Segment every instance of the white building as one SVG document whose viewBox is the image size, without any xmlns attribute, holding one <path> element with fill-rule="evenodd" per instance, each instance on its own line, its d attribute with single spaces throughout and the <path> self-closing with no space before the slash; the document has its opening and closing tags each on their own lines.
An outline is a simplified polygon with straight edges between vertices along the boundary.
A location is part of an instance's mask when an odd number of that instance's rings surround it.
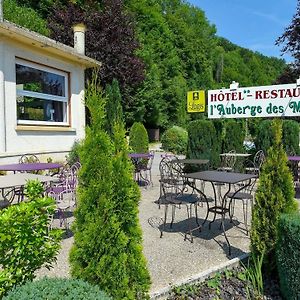
<svg viewBox="0 0 300 300">
<path fill-rule="evenodd" d="M 97 66 L 101 63 L 84 55 L 84 29 L 79 28 L 79 32 L 75 34 L 75 41 L 79 41 L 73 48 L 6 21 L 1 21 L 0 27 L 0 162 L 16 162 L 19 156 L 25 153 L 40 154 L 45 157 L 64 158 L 75 141 L 83 138 L 85 134 L 85 107 L 83 102 L 84 84 L 84 69 Z"/>
</svg>

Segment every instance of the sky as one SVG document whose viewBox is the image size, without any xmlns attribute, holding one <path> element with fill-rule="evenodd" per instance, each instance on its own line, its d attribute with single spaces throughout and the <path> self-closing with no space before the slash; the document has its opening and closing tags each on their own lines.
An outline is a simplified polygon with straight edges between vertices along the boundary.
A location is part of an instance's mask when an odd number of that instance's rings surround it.
<svg viewBox="0 0 300 300">
<path fill-rule="evenodd" d="M 293 59 L 288 55 L 281 56 L 280 47 L 275 45 L 276 39 L 284 33 L 285 28 L 289 26 L 293 16 L 296 12 L 297 0 L 188 0 L 188 2 L 198 7 L 204 11 L 209 22 L 216 25 L 217 35 L 225 38 L 238 45 L 261 53 L 268 56 L 273 56 L 283 58 L 289 63 Z"/>
</svg>

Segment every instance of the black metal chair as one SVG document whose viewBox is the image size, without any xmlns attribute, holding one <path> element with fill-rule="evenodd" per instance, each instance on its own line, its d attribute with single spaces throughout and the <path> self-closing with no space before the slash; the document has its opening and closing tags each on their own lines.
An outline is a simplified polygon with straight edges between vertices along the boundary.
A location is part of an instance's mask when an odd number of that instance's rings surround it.
<svg viewBox="0 0 300 300">
<path fill-rule="evenodd" d="M 188 223 L 192 215 L 192 207 L 194 206 L 197 225 L 200 227 L 198 220 L 197 209 L 197 205 L 200 200 L 199 196 L 193 190 L 190 192 L 182 174 L 182 167 L 180 164 L 170 160 L 169 158 L 163 158 L 160 163 L 159 167 L 160 171 L 160 183 L 161 193 L 159 201 L 159 207 L 162 203 L 162 198 L 165 206 L 164 218 L 163 223 L 163 230 L 161 230 L 161 238 L 163 235 L 163 231 L 166 225 L 168 211 L 168 207 L 171 206 L 172 210 L 170 227 L 172 228 L 175 217 L 175 212 L 176 208 L 181 208 L 182 204 L 186 206 L 187 211 Z M 192 243 L 193 241 L 192 230 L 189 223 L 189 230 L 185 234 L 185 241 L 187 238 L 187 234 L 190 234 Z"/>
<path fill-rule="evenodd" d="M 246 167 L 245 168 L 246 173 L 256 174 L 259 176 L 261 168 L 265 160 L 265 155 L 263 151 L 264 150 L 258 150 L 254 156 L 254 157 L 253 161 L 247 160 L 245 163 Z"/>
</svg>

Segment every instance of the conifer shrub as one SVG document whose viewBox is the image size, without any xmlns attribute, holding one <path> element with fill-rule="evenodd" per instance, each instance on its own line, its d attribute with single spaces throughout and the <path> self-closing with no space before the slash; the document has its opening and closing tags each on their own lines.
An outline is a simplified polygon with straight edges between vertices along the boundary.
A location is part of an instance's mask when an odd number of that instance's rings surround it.
<svg viewBox="0 0 300 300">
<path fill-rule="evenodd" d="M 122 100 L 121 94 L 119 86 L 117 79 L 113 79 L 112 83 L 107 85 L 105 91 L 106 96 L 107 98 L 105 110 L 107 115 L 106 119 L 106 123 L 105 127 L 107 131 L 111 136 L 112 134 L 115 123 L 119 123 L 123 121 L 123 114 L 121 102 Z"/>
<path fill-rule="evenodd" d="M 278 242 L 276 248 L 276 256 L 278 272 L 280 281 L 280 285 L 281 291 L 285 299 L 300 299 L 300 284 L 299 286 L 300 278 L 300 216 L 298 212 L 294 214 L 282 214 L 279 220 L 278 231 Z"/>
<path fill-rule="evenodd" d="M 82 280 L 75 279 L 57 278 L 48 278 L 44 278 L 33 282 L 30 281 L 21 286 L 17 286 L 4 297 L 3 300 L 45 300 L 43 299 L 52 300 L 69 300 L 73 299 L 80 300 L 113 300 L 101 290 L 100 290 L 98 286 L 92 285 Z"/>
<path fill-rule="evenodd" d="M 186 152 L 188 138 L 188 134 L 187 132 L 184 128 L 177 126 L 173 126 L 165 131 L 161 139 L 162 147 L 165 151 L 169 151 L 175 154 L 185 154 Z"/>
<path fill-rule="evenodd" d="M 275 138 L 272 147 L 269 149 L 266 161 L 263 165 L 259 180 L 258 186 L 255 198 L 255 202 L 252 214 L 251 239 L 251 249 L 254 255 L 258 257 L 265 254 L 264 265 L 269 269 L 274 269 L 276 265 L 275 256 L 275 246 L 278 239 L 278 226 L 279 218 L 282 213 L 289 213 L 298 210 L 294 198 L 294 191 L 292 175 L 287 165 L 287 157 L 281 142 L 282 134 L 282 121 L 277 119 L 273 121 L 271 129 Z"/>
<path fill-rule="evenodd" d="M 214 168 L 218 167 L 220 162 L 220 158 L 219 156 L 218 149 L 220 149 L 221 140 L 217 133 L 216 129 L 212 121 L 208 120 L 194 120 L 196 121 L 191 121 L 188 127 L 188 139 L 187 154 L 187 158 L 204 159 L 209 159 L 210 165 Z"/>
<path fill-rule="evenodd" d="M 243 153 L 244 149 L 243 145 L 245 138 L 245 132 L 244 127 L 242 122 L 240 122 L 230 119 L 231 120 L 227 120 L 224 127 L 225 127 L 225 132 L 223 140 L 223 152 L 228 152 L 232 150 L 234 150 L 239 153 Z"/>
<path fill-rule="evenodd" d="M 75 140 L 72 146 L 70 151 L 66 157 L 67 162 L 69 165 L 73 165 L 74 163 L 79 162 L 79 150 L 81 146 L 82 142 L 83 141 Z"/>
<path fill-rule="evenodd" d="M 149 140 L 147 131 L 143 124 L 140 122 L 135 122 L 130 129 L 129 138 L 129 146 L 132 151 L 136 153 L 148 153 L 149 149 Z"/>
<path fill-rule="evenodd" d="M 282 141 L 283 139 L 283 144 L 287 153 L 290 153 L 299 154 L 299 123 L 293 120 L 284 120 L 283 123 L 283 136 Z"/>
<path fill-rule="evenodd" d="M 114 299 L 147 299 L 147 293 L 150 283 L 150 278 L 142 252 L 142 234 L 138 218 L 138 203 L 140 199 L 139 189 L 132 176 L 133 167 L 128 157 L 128 148 L 125 138 L 125 131 L 122 124 L 115 123 L 112 137 L 104 130 L 105 124 L 105 100 L 99 87 L 97 87 L 95 78 L 88 86 L 86 93 L 86 104 L 91 113 L 91 126 L 86 128 L 86 137 L 80 152 L 80 159 L 82 166 L 80 173 L 78 195 L 78 204 L 75 213 L 75 221 L 73 226 L 74 234 L 74 245 L 70 253 L 71 271 L 73 276 L 97 285 Z"/>
</svg>

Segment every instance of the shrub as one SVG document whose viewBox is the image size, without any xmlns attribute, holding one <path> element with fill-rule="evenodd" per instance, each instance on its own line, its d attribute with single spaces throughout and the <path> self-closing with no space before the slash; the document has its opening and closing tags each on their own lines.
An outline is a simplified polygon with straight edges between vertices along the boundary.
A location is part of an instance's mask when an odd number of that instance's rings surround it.
<svg viewBox="0 0 300 300">
<path fill-rule="evenodd" d="M 105 107 L 107 117 L 106 118 L 105 130 L 111 135 L 113 134 L 113 128 L 116 122 L 117 123 L 122 122 L 123 118 L 122 106 L 121 103 L 122 99 L 121 98 L 121 94 L 118 81 L 115 79 L 113 79 L 112 84 L 106 86 L 106 91 L 105 89 L 107 99 L 106 104 L 106 109 Z"/>
<path fill-rule="evenodd" d="M 162 147 L 164 150 L 172 152 L 176 154 L 181 154 L 186 153 L 187 143 L 188 139 L 188 135 L 186 130 L 182 128 L 177 126 L 174 126 L 164 132 L 161 139 Z"/>
<path fill-rule="evenodd" d="M 277 227 L 280 214 L 286 212 L 291 212 L 296 210 L 294 195 L 293 179 L 290 171 L 287 165 L 287 157 L 281 142 L 282 132 L 282 122 L 278 119 L 273 121 L 272 128 L 274 138 L 274 145 L 269 149 L 267 158 L 262 168 L 255 200 L 252 216 L 251 239 L 251 249 L 254 255 L 258 257 L 265 253 L 265 266 L 273 270 L 276 264 L 275 257 L 275 247 L 278 237 L 278 231 Z"/>
<path fill-rule="evenodd" d="M 45 300 L 43 299 L 52 300 L 69 300 L 73 299 L 80 300 L 110 300 L 112 299 L 99 289 L 99 287 L 90 284 L 81 280 L 75 279 L 51 278 L 44 278 L 37 281 L 30 282 L 26 282 L 24 285 L 16 287 L 5 296 L 2 300 L 12 300 L 16 299 L 21 300 Z"/>
<path fill-rule="evenodd" d="M 78 140 L 75 140 L 69 153 L 66 157 L 67 162 L 69 165 L 73 165 L 74 163 L 79 162 L 79 150 L 81 146 L 82 142 Z"/>
<path fill-rule="evenodd" d="M 245 131 L 243 127 L 243 123 L 235 121 L 236 120 L 227 120 L 225 124 L 225 132 L 223 140 L 223 152 L 229 152 L 230 150 L 234 150 L 239 153 L 243 153 L 244 149 L 243 145 L 245 138 Z"/>
<path fill-rule="evenodd" d="M 287 153 L 291 153 L 298 154 L 299 152 L 299 126 L 298 122 L 291 120 L 284 120 L 283 123 L 283 144 L 285 149 Z"/>
<path fill-rule="evenodd" d="M 53 214 L 55 209 L 54 200 L 48 197 L 40 198 L 33 198 L 33 196 L 39 195 L 41 188 L 41 183 L 36 183 L 28 182 L 26 189 L 29 193 L 28 196 L 31 201 L 27 202 L 23 202 L 17 205 L 13 205 L 0 211 L 0 264 L 1 268 L 0 275 L 0 296 L 2 295 L 15 285 L 23 283 L 34 278 L 34 272 L 43 265 L 49 268 L 56 259 L 55 257 L 60 247 L 61 230 L 49 230 L 50 221 L 48 216 Z M 36 185 L 36 191 L 33 189 Z"/>
<path fill-rule="evenodd" d="M 270 120 L 264 120 L 260 122 L 258 126 L 257 135 L 254 141 L 257 152 L 259 150 L 263 150 L 265 154 L 266 154 L 269 148 L 271 147 L 274 140 L 274 133 L 272 129 L 272 121 Z"/>
<path fill-rule="evenodd" d="M 210 165 L 215 168 L 219 165 L 220 160 L 218 151 L 221 147 L 220 148 L 221 139 L 217 132 L 215 127 L 212 121 L 208 120 L 196 120 L 189 123 L 188 129 L 188 139 L 187 154 L 187 158 L 208 159 L 210 160 Z"/>
<path fill-rule="evenodd" d="M 285 299 L 300 299 L 300 284 L 299 286 L 300 278 L 300 217 L 299 213 L 295 214 L 283 214 L 280 218 L 278 228 L 278 241 L 276 249 L 276 253 L 278 272 L 279 274 L 281 291 Z"/>
<path fill-rule="evenodd" d="M 143 124 L 139 122 L 135 122 L 132 126 L 130 130 L 129 137 L 129 146 L 133 152 L 140 153 L 147 153 L 149 150 L 149 141 L 148 134 Z"/>
<path fill-rule="evenodd" d="M 142 251 L 142 235 L 138 220 L 138 204 L 140 197 L 139 189 L 132 176 L 132 165 L 128 157 L 128 147 L 125 138 L 125 131 L 122 125 L 115 124 L 112 138 L 104 131 L 105 121 L 105 115 L 104 111 L 105 101 L 101 91 L 94 82 L 88 84 L 86 95 L 86 104 L 91 114 L 91 126 L 86 128 L 86 138 L 80 150 L 80 159 L 82 166 L 80 173 L 80 182 L 78 192 L 78 204 L 75 213 L 75 221 L 73 226 L 74 236 L 74 245 L 70 253 L 71 271 L 73 276 L 97 285 L 115 299 L 145 299 L 150 283 L 150 278 Z"/>
</svg>

